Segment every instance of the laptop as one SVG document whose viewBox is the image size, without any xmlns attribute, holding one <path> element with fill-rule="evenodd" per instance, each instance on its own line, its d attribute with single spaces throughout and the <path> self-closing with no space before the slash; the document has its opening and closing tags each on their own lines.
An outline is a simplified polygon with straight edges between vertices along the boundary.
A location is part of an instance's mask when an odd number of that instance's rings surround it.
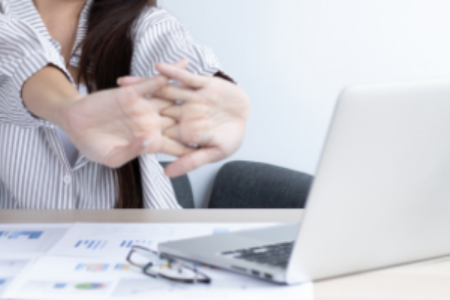
<svg viewBox="0 0 450 300">
<path fill-rule="evenodd" d="M 449 255 L 450 251 L 450 81 L 441 81 L 359 86 L 348 88 L 341 95 L 336 106 L 320 161 L 302 220 L 296 223 L 175 241 L 160 244 L 159 249 L 161 253 L 211 265 L 279 283 L 291 284 L 320 280 Z"/>
</svg>

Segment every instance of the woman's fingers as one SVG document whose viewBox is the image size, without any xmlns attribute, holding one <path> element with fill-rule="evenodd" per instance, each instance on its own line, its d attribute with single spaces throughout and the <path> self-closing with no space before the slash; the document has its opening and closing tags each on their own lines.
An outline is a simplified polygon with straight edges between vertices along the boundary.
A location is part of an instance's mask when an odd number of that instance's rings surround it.
<svg viewBox="0 0 450 300">
<path fill-rule="evenodd" d="M 106 155 L 102 164 L 106 165 L 112 168 L 119 168 L 125 163 L 129 161 L 142 154 L 150 144 L 152 140 L 148 140 L 147 138 L 142 137 L 134 140 L 126 146 L 117 146 Z"/>
<path fill-rule="evenodd" d="M 204 86 L 207 82 L 206 78 L 199 75 L 196 75 L 185 70 L 181 69 L 169 64 L 161 63 L 157 63 L 159 64 L 155 64 L 155 68 L 163 75 L 166 77 L 180 81 L 183 84 L 191 88 L 198 89 Z"/>
<path fill-rule="evenodd" d="M 151 98 L 150 103 L 152 103 L 158 112 L 160 112 L 166 109 L 167 109 L 172 106 L 177 106 L 172 102 L 168 101 L 157 98 Z"/>
<path fill-rule="evenodd" d="M 161 98 L 168 100 L 174 101 L 191 102 L 195 102 L 199 98 L 196 92 L 189 89 L 174 85 L 167 85 L 160 90 L 155 93 L 155 95 Z"/>
<path fill-rule="evenodd" d="M 118 78 L 117 83 L 119 86 L 123 87 L 132 85 L 140 83 L 146 80 L 147 78 L 140 77 L 134 76 L 124 76 L 126 77 L 122 77 Z"/>
<path fill-rule="evenodd" d="M 163 116 L 172 118 L 180 122 L 185 123 L 189 123 L 192 128 L 192 124 L 202 123 L 201 120 L 206 121 L 211 112 L 209 107 L 200 103 L 189 103 L 181 105 L 171 105 L 167 107 L 160 111 L 160 115 Z M 194 129 L 199 128 L 195 124 Z M 204 130 L 204 127 L 200 128 Z"/>
<path fill-rule="evenodd" d="M 171 126 L 173 127 L 166 128 L 163 132 L 163 136 L 164 136 L 170 139 L 184 142 L 185 143 L 190 143 L 186 141 L 184 141 L 181 139 L 180 128 L 179 126 Z"/>
<path fill-rule="evenodd" d="M 191 153 L 196 150 L 195 149 L 185 145 L 166 137 L 162 137 L 162 145 L 159 152 L 162 153 L 178 157 Z"/>
<path fill-rule="evenodd" d="M 198 168 L 199 167 L 206 164 L 218 161 L 224 157 L 218 148 L 206 148 L 202 149 L 194 150 L 190 153 L 183 156 L 174 162 L 168 165 L 165 169 L 165 174 L 170 177 L 178 177 Z"/>
<path fill-rule="evenodd" d="M 167 129 L 176 125 L 176 121 L 172 118 L 168 117 L 161 117 L 162 128 L 162 132 L 163 131 Z"/>
<path fill-rule="evenodd" d="M 125 163 L 143 154 L 159 152 L 178 157 L 192 153 L 195 149 L 178 142 L 166 137 L 161 137 L 159 141 L 143 137 L 135 139 L 126 146 L 117 146 L 107 155 L 102 163 L 112 168 L 119 168 Z"/>
<path fill-rule="evenodd" d="M 143 81 L 133 85 L 129 86 L 129 88 L 130 88 L 140 95 L 140 96 L 145 97 L 149 94 L 152 94 L 156 92 L 166 85 L 168 83 L 168 79 L 162 76 L 155 76 L 154 78 L 148 79 L 143 80 Z"/>
<path fill-rule="evenodd" d="M 117 83 L 119 86 L 123 87 L 132 85 L 140 83 L 148 79 L 148 78 L 139 77 L 135 76 L 126 76 L 118 78 Z M 185 59 L 178 61 L 171 65 L 181 69 L 186 69 L 189 63 L 189 61 Z"/>
<path fill-rule="evenodd" d="M 180 120 L 183 110 L 184 107 L 181 105 L 172 105 L 160 111 L 161 115 L 167 117 L 177 120 Z"/>
<path fill-rule="evenodd" d="M 168 85 L 169 80 L 163 76 L 155 76 L 154 78 L 148 79 L 143 80 L 136 84 L 130 86 L 128 87 L 132 89 L 142 97 L 147 97 L 147 99 L 150 94 L 153 98 L 153 95 L 160 96 L 160 98 L 164 98 L 164 100 L 173 102 L 182 101 L 194 101 L 197 97 L 195 93 L 185 88 L 172 85 Z M 163 94 L 160 93 L 164 90 Z"/>
<path fill-rule="evenodd" d="M 176 124 L 176 125 L 168 128 L 163 131 L 163 136 L 180 142 L 185 144 L 198 145 L 206 145 L 210 138 L 210 134 L 207 130 L 207 122 L 203 121 L 199 121 L 197 122 L 193 122 L 189 125 Z"/>
</svg>

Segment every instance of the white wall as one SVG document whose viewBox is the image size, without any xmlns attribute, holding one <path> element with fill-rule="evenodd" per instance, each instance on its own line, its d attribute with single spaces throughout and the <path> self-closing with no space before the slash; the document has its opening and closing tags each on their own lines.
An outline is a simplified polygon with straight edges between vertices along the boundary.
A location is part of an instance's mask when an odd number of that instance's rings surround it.
<svg viewBox="0 0 450 300">
<path fill-rule="evenodd" d="M 372 83 L 450 77 L 450 1 L 445 0 L 195 0 L 160 0 L 160 4 L 187 26 L 197 42 L 207 45 L 213 49 L 221 61 L 224 70 L 235 78 L 251 98 L 251 114 L 248 124 L 248 132 L 243 147 L 228 160 L 249 160 L 266 162 L 298 170 L 314 173 L 336 98 L 346 85 L 358 83 Z M 190 174 L 197 206 L 205 206 L 211 184 L 222 162 L 204 167 Z"/>
</svg>

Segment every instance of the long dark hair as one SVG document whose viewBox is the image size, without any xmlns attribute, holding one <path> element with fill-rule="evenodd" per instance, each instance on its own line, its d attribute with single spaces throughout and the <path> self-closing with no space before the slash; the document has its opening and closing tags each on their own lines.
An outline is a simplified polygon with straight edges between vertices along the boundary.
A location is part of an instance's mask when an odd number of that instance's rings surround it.
<svg viewBox="0 0 450 300">
<path fill-rule="evenodd" d="M 117 78 L 130 74 L 133 45 L 131 30 L 134 23 L 145 6 L 157 6 L 157 0 L 94 0 L 88 18 L 88 28 L 86 36 L 82 44 L 82 54 L 79 65 L 80 69 L 79 80 L 83 80 L 87 85 L 89 92 L 117 87 Z M 135 159 L 116 170 L 119 193 L 119 197 L 115 208 L 143 208 L 143 195 L 139 160 Z"/>
</svg>

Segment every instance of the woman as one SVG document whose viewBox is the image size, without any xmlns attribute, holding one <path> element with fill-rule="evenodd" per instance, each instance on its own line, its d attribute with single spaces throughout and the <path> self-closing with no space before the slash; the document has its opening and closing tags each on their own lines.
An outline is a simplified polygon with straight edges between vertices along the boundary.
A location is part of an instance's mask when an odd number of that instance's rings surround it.
<svg viewBox="0 0 450 300">
<path fill-rule="evenodd" d="M 194 44 L 185 28 L 175 19 L 163 10 L 156 8 L 156 1 L 140 0 L 0 0 L 0 208 L 72 209 L 77 208 L 179 208 L 170 183 L 153 154 L 161 152 L 181 157 L 167 168 L 166 175 L 178 176 L 209 162 L 217 161 L 233 153 L 242 142 L 248 110 L 247 96 L 222 73 L 215 57 L 209 49 Z"/>
</svg>

